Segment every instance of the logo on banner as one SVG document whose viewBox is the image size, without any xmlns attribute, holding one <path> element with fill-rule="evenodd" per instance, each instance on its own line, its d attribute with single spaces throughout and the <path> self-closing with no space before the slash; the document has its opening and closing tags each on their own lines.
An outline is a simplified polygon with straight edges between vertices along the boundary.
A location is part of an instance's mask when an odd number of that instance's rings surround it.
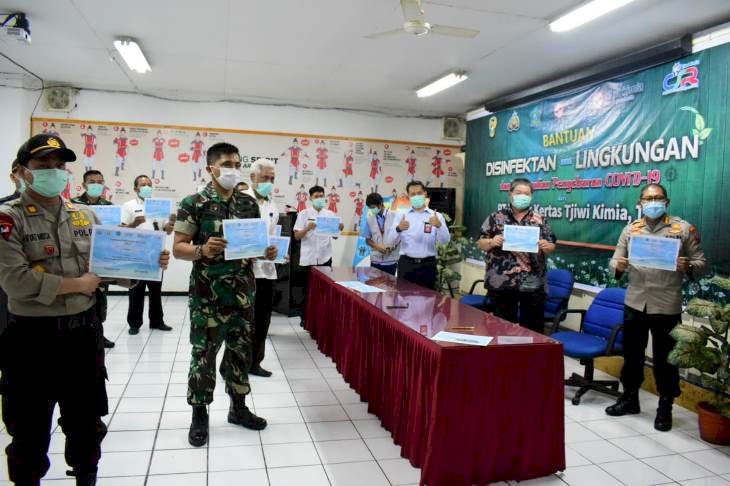
<svg viewBox="0 0 730 486">
<path fill-rule="evenodd" d="M 518 113 L 514 110 L 508 122 L 507 130 L 510 132 L 515 132 L 519 130 L 520 128 L 520 119 Z"/>
<path fill-rule="evenodd" d="M 490 138 L 494 138 L 496 134 L 496 130 L 498 122 L 498 120 L 496 116 L 492 116 L 489 120 L 489 134 Z"/>
<path fill-rule="evenodd" d="M 542 104 L 538 104 L 531 110 L 530 115 L 530 126 L 533 128 L 538 128 L 541 126 L 542 116 Z"/>
<path fill-rule="evenodd" d="M 663 90 L 662 94 L 665 95 L 697 88 L 699 87 L 699 69 L 700 59 L 687 63 L 678 62 L 673 65 L 671 73 L 667 74 L 663 80 Z"/>
</svg>

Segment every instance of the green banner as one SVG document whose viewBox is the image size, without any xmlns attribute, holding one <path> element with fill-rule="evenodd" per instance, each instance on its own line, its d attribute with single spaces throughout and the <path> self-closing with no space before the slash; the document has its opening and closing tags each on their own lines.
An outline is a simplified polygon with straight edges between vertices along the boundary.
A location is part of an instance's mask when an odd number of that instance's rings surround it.
<svg viewBox="0 0 730 486">
<path fill-rule="evenodd" d="M 481 224 L 489 213 L 507 204 L 509 183 L 513 178 L 524 177 L 534 182 L 534 207 L 549 220 L 558 239 L 563 243 L 551 263 L 558 266 L 572 266 L 578 280 L 601 285 L 610 284 L 604 267 L 611 253 L 607 247 L 615 245 L 623 226 L 640 216 L 638 205 L 639 188 L 649 182 L 659 182 L 667 188 L 670 199 L 669 212 L 697 226 L 702 239 L 702 246 L 714 271 L 727 274 L 730 270 L 730 244 L 726 238 L 730 228 L 730 80 L 730 45 L 723 45 L 670 63 L 564 95 L 501 112 L 468 122 L 464 220 L 472 238 L 477 236 Z M 481 258 L 472 248 L 471 256 Z"/>
</svg>

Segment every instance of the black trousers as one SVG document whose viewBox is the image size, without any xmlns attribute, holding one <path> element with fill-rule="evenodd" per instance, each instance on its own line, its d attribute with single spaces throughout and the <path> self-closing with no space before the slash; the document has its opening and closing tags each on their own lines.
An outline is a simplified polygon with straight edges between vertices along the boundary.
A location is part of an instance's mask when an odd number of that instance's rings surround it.
<svg viewBox="0 0 730 486">
<path fill-rule="evenodd" d="M 437 265 L 435 257 L 427 258 L 417 262 L 404 255 L 401 255 L 398 262 L 398 277 L 430 289 L 436 290 L 437 269 Z"/>
<path fill-rule="evenodd" d="M 149 289 L 149 305 L 148 316 L 151 329 L 164 323 L 161 293 L 162 282 L 150 281 L 139 281 L 138 284 L 129 290 L 129 303 L 127 321 L 130 327 L 140 329 L 143 323 L 145 288 Z"/>
<path fill-rule="evenodd" d="M 670 334 L 671 330 L 681 321 L 681 315 L 672 315 L 650 314 L 625 306 L 624 313 L 623 348 L 624 364 L 621 375 L 621 380 L 625 391 L 638 391 L 644 379 L 645 350 L 648 342 L 648 335 L 651 330 L 653 349 L 653 371 L 660 396 L 673 398 L 680 395 L 678 368 L 670 364 L 667 359 L 676 342 Z"/>
<path fill-rule="evenodd" d="M 518 290 L 489 290 L 488 291 L 488 296 L 493 299 L 495 306 L 495 315 L 513 323 L 518 323 L 522 326 L 539 333 L 544 333 L 544 307 L 546 295 L 543 291 L 527 292 L 522 292 Z"/>
<path fill-rule="evenodd" d="M 298 267 L 295 274 L 295 283 L 292 290 L 297 296 L 296 313 L 303 321 L 305 314 L 308 281 L 310 269 L 315 266 L 321 266 L 332 267 L 332 258 L 320 265 L 304 266 Z"/>
<path fill-rule="evenodd" d="M 6 448 L 9 479 L 15 483 L 25 485 L 37 485 L 50 466 L 47 454 L 51 435 L 52 418 L 56 403 L 60 406 L 62 428 L 66 438 L 66 462 L 79 473 L 95 472 L 101 455 L 101 442 L 106 433 L 106 428 L 100 418 L 108 413 L 108 403 L 106 395 L 104 357 L 101 327 L 93 307 L 82 314 L 61 318 L 29 317 L 10 315 L 7 329 L 0 346 L 0 367 L 2 374 L 0 389 L 2 396 L 2 418 L 13 441 Z"/>
<path fill-rule="evenodd" d="M 391 275 L 395 275 L 398 267 L 398 263 L 396 262 L 387 264 L 383 264 L 371 262 L 371 266 L 374 268 L 378 269 L 387 273 Z"/>
<path fill-rule="evenodd" d="M 256 279 L 256 292 L 254 310 L 254 336 L 252 348 L 252 368 L 259 367 L 265 356 L 265 345 L 268 332 L 270 326 L 273 302 L 273 285 L 276 280 L 264 279 Z"/>
</svg>

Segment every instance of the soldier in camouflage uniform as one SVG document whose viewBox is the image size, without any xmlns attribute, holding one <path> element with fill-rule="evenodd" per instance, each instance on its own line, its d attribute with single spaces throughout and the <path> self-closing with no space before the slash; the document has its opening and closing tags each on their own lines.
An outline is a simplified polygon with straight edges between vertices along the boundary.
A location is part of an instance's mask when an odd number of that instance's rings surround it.
<svg viewBox="0 0 730 486">
<path fill-rule="evenodd" d="M 226 382 L 226 391 L 232 399 L 227 421 L 258 431 L 266 427 L 266 421 L 252 413 L 245 405 L 245 397 L 250 391 L 248 371 L 251 366 L 254 310 L 255 282 L 252 259 L 225 261 L 224 254 L 226 244 L 222 231 L 222 222 L 226 219 L 260 218 L 259 208 L 255 199 L 234 189 L 240 178 L 240 157 L 236 146 L 220 142 L 210 147 L 207 153 L 207 169 L 213 181 L 201 191 L 183 199 L 178 212 L 175 230 L 174 255 L 178 258 L 193 261 L 190 284 L 191 343 L 193 347 L 190 367 L 187 401 L 193 408 L 192 422 L 189 433 L 189 443 L 197 448 L 208 441 L 208 415 L 206 406 L 212 402 L 215 385 L 215 366 L 217 352 L 225 341 L 225 349 L 220 371 Z M 273 260 L 276 256 L 276 246 L 268 248 L 266 257 Z"/>
<path fill-rule="evenodd" d="M 97 205 L 112 205 L 112 202 L 108 201 L 102 196 L 104 189 L 104 178 L 102 173 L 97 170 L 89 170 L 83 176 L 83 186 L 85 191 L 80 197 L 70 199 L 72 203 L 90 206 Z M 106 320 L 108 305 L 107 293 L 108 289 L 108 284 L 104 284 L 99 287 L 96 292 L 96 307 L 99 319 L 102 324 Z M 116 344 L 105 337 L 103 339 L 105 348 L 113 348 Z"/>
</svg>

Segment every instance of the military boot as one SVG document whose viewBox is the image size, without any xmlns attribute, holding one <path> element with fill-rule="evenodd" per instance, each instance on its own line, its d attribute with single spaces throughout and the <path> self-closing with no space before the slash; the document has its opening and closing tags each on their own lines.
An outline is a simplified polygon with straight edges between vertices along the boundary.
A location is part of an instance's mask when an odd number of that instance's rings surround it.
<svg viewBox="0 0 730 486">
<path fill-rule="evenodd" d="M 201 447 L 207 443 L 209 434 L 209 419 L 207 409 L 205 405 L 198 406 L 193 406 L 192 417 L 192 422 L 190 427 L 188 439 L 190 444 L 195 447 Z"/>
<path fill-rule="evenodd" d="M 97 483 L 97 472 L 93 472 L 89 473 L 76 473 L 76 486 L 95 486 Z"/>
<path fill-rule="evenodd" d="M 249 410 L 245 404 L 245 396 L 238 397 L 231 397 L 231 403 L 228 416 L 228 423 L 239 425 L 254 430 L 263 430 L 267 425 L 267 421 L 264 419 L 255 415 Z"/>
<path fill-rule="evenodd" d="M 606 414 L 610 416 L 621 416 L 631 414 L 640 414 L 640 406 L 639 402 L 638 391 L 627 392 L 625 391 L 618 399 L 614 405 L 610 406 L 605 409 Z"/>
<path fill-rule="evenodd" d="M 659 431 L 669 431 L 672 427 L 672 413 L 673 397 L 660 397 L 658 405 L 657 412 L 654 424 L 654 428 Z"/>
</svg>

